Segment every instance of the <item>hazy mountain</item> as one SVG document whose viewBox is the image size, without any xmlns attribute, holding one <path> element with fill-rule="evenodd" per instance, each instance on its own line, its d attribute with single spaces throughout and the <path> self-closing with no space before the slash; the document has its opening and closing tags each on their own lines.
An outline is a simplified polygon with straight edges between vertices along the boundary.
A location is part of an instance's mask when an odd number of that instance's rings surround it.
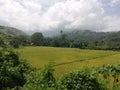
<svg viewBox="0 0 120 90">
<path fill-rule="evenodd" d="M 115 39 L 120 37 L 120 32 L 98 32 L 87 30 L 63 30 L 63 34 L 65 34 L 67 38 L 67 39 L 74 40 L 86 40 L 84 41 L 88 40 L 86 41 L 91 40 L 107 40 L 107 41 L 111 39 L 111 41 L 114 37 Z M 60 29 L 59 31 L 57 30 L 55 31 L 42 32 L 45 37 L 51 37 L 58 36 L 59 38 L 60 34 Z"/>
<path fill-rule="evenodd" d="M 68 39 L 75 40 L 95 40 L 100 39 L 105 37 L 110 33 L 106 32 L 96 32 L 88 30 L 75 30 L 71 31 L 66 31 L 64 32 L 63 30 L 63 34 L 66 34 L 66 36 Z"/>
<path fill-rule="evenodd" d="M 6 33 L 6 34 L 14 36 L 15 34 L 15 36 L 20 35 L 27 35 L 25 33 L 20 30 L 19 30 L 15 28 L 6 26 L 1 26 L 0 24 L 0 31 Z"/>
<path fill-rule="evenodd" d="M 120 41 L 120 31 L 118 32 L 96 32 L 88 30 L 62 30 L 63 32 L 63 34 L 66 34 L 67 39 L 76 40 L 88 40 L 86 41 L 91 40 L 99 40 L 99 39 L 107 41 Z M 27 34 L 22 31 L 12 27 L 4 26 L 0 25 L 0 31 L 6 33 L 8 35 L 13 35 L 11 36 L 16 35 L 14 36 L 21 35 L 25 35 Z M 55 30 L 51 31 L 46 31 L 42 32 L 45 37 L 51 37 L 58 36 L 59 37 L 60 36 L 60 32 L 61 30 L 57 31 L 59 30 Z M 33 32 L 29 32 L 29 34 L 35 33 Z"/>
</svg>

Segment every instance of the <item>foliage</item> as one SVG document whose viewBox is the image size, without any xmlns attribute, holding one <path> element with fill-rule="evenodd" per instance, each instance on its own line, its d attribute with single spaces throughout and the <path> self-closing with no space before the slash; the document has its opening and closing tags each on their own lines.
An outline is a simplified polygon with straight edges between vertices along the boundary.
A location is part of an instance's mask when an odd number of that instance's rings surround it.
<svg viewBox="0 0 120 90">
<path fill-rule="evenodd" d="M 69 73 L 68 74 L 63 76 L 61 80 L 61 89 L 64 90 L 107 90 L 106 86 L 101 82 L 100 82 L 94 74 L 91 74 L 91 70 L 90 72 L 89 69 L 83 69 L 85 70 L 76 71 Z"/>
<path fill-rule="evenodd" d="M 80 31 L 76 30 L 78 31 L 69 32 L 65 32 L 61 31 L 60 34 L 60 35 L 53 37 L 45 37 L 41 34 L 43 33 L 38 32 L 34 33 L 31 37 L 31 41 L 32 45 L 37 46 L 45 46 L 60 47 L 67 47 L 74 48 L 89 49 L 107 50 L 120 50 L 120 42 L 119 44 L 120 38 L 120 32 L 108 32 L 110 33 L 106 32 L 107 33 L 103 32 L 93 32 L 88 30 L 82 31 Z"/>
<path fill-rule="evenodd" d="M 25 84 L 26 80 L 24 75 L 28 73 L 30 69 L 29 65 L 28 65 L 23 61 L 21 61 L 21 60 L 18 55 L 18 54 L 13 51 L 9 49 L 1 49 L 0 52 L 0 90 L 3 90 L 7 88 L 7 87 L 12 88 L 19 86 L 23 86 Z"/>
<path fill-rule="evenodd" d="M 74 48 L 89 49 L 107 50 L 120 50 L 120 32 L 94 32 L 87 30 L 82 31 L 76 30 L 74 31 L 69 32 L 65 32 L 61 31 L 60 33 L 61 34 L 55 37 L 44 37 L 44 42 L 42 39 L 40 42 L 40 39 L 36 39 L 33 44 L 33 45 L 37 46 L 41 46 L 41 45 L 45 46 L 60 47 L 69 47 Z M 41 41 L 41 44 L 38 44 L 38 42 L 40 43 Z M 36 40 L 36 44 L 34 44 L 35 42 Z M 32 35 L 31 38 L 33 37 Z"/>
<path fill-rule="evenodd" d="M 61 47 L 67 47 L 74 48 L 89 49 L 106 50 L 120 50 L 120 31 L 118 32 L 95 32 L 87 30 L 78 30 L 63 32 L 63 30 L 60 31 L 60 34 L 54 37 L 44 37 L 42 33 L 41 32 L 37 32 L 33 33 L 30 37 L 26 36 L 27 35 L 23 32 L 15 28 L 4 26 L 0 26 L 0 32 L 3 32 L 7 35 L 4 35 L 4 37 L 0 35 L 0 46 L 6 46 L 6 40 L 8 45 L 9 42 L 10 44 L 13 48 L 19 48 L 21 46 L 31 45 L 36 46 L 44 46 Z M 8 39 L 5 39 L 6 38 Z"/>
<path fill-rule="evenodd" d="M 11 37 L 10 41 L 10 45 L 14 48 L 19 48 L 20 46 L 24 46 L 28 45 L 28 40 L 27 36 L 23 35 L 18 35 L 20 36 L 15 36 Z"/>
<path fill-rule="evenodd" d="M 6 26 L 1 26 L 0 24 L 0 31 L 4 32 L 6 35 L 14 36 L 25 35 L 27 35 L 25 33 L 20 30 L 19 30 L 15 28 Z"/>
<path fill-rule="evenodd" d="M 116 87 L 112 90 L 120 90 L 120 86 Z"/>
<path fill-rule="evenodd" d="M 106 79 L 106 77 L 104 77 L 104 73 L 105 73 L 105 76 L 106 76 L 106 72 L 107 72 L 107 70 L 110 71 L 111 70 L 112 71 L 116 70 L 115 68 L 112 68 L 115 67 L 118 68 L 117 70 L 120 70 L 119 68 L 119 64 L 114 64 L 114 65 L 103 65 L 102 67 L 99 67 L 99 68 L 91 68 L 91 69 L 86 68 L 81 70 L 70 72 L 70 73 L 63 75 L 63 77 L 59 80 L 59 84 L 56 84 L 56 81 L 53 75 L 51 72 L 53 72 L 53 70 L 52 67 L 50 65 L 45 66 L 45 68 L 42 69 L 40 71 L 34 71 L 34 72 L 32 72 L 29 76 L 27 76 L 28 78 L 27 78 L 27 82 L 24 87 L 25 90 L 109 90 L 110 88 L 108 89 L 106 85 L 108 84 L 109 85 L 109 83 L 106 82 L 105 81 L 104 79 Z M 116 84 L 117 86 L 113 87 L 113 89 L 112 90 L 119 90 L 119 87 L 120 85 Z M 111 74 L 113 76 L 116 75 L 118 72 L 114 72 L 114 74 Z M 101 74 L 101 72 L 104 72 L 104 73 L 102 73 L 103 77 L 99 76 Z M 107 69 L 105 69 L 105 66 L 106 66 Z M 104 67 L 104 69 L 101 68 Z M 110 68 L 108 69 L 108 67 Z M 112 67 L 111 67 L 112 66 Z M 108 75 L 108 74 L 107 74 Z M 51 77 L 52 76 L 52 77 Z M 109 80 L 110 81 L 110 80 Z"/>
<path fill-rule="evenodd" d="M 42 34 L 43 33 L 37 32 L 33 34 L 32 33 L 31 39 L 31 43 L 36 46 L 40 46 L 43 45 L 43 41 L 44 37 Z"/>
<path fill-rule="evenodd" d="M 8 38 L 9 38 L 5 33 L 1 32 L 0 33 L 0 47 L 6 48 L 7 46 L 8 48 L 9 42 Z"/>
<path fill-rule="evenodd" d="M 104 65 L 101 67 L 97 69 L 98 73 L 100 73 L 103 77 L 104 78 L 106 79 L 109 84 L 112 82 L 112 88 L 115 89 L 113 88 L 118 88 L 120 85 L 120 63 L 116 64 L 111 65 L 113 64 Z M 111 78 L 113 78 L 113 81 L 111 81 Z"/>
<path fill-rule="evenodd" d="M 10 41 L 10 45 L 14 48 L 19 48 L 19 41 L 16 37 L 12 37 Z"/>
<path fill-rule="evenodd" d="M 0 47 L 7 48 L 7 47 L 20 48 L 18 47 L 28 45 L 28 36 L 24 35 L 18 35 L 20 36 L 12 35 L 12 36 L 1 31 L 0 32 Z"/>
<path fill-rule="evenodd" d="M 35 69 L 34 70 L 27 64 L 19 58 L 18 54 L 9 49 L 2 49 L 1 47 L 0 54 L 0 82 L 1 82 L 0 86 L 0 90 L 9 90 L 13 88 L 16 89 L 22 88 L 20 87 L 23 86 L 23 89 L 26 90 L 107 90 L 109 89 L 106 87 L 106 83 L 109 87 L 111 82 L 111 77 L 113 78 L 112 87 L 113 90 L 119 90 L 120 82 L 120 64 L 106 65 L 104 65 L 101 67 L 89 69 L 87 68 L 80 70 L 71 72 L 67 74 L 63 75 L 64 76 L 60 79 L 55 80 L 54 73 L 53 64 L 49 64 L 39 70 Z M 105 79 L 107 82 L 107 83 L 104 81 Z"/>
<path fill-rule="evenodd" d="M 47 90 L 49 88 L 55 88 L 56 86 L 56 80 L 53 74 L 54 69 L 52 67 L 50 63 L 49 65 L 47 65 L 39 71 L 40 70 L 36 71 L 32 71 L 27 77 L 27 81 L 25 85 L 24 86 L 25 90 Z"/>
</svg>

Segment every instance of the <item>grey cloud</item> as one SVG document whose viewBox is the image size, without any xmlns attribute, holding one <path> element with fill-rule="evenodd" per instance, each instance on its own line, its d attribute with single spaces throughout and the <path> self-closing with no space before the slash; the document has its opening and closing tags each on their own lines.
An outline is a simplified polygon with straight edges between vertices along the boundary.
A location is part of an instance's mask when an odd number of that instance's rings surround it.
<svg viewBox="0 0 120 90">
<path fill-rule="evenodd" d="M 116 17 L 112 19 L 110 18 L 114 17 L 110 15 L 109 16 L 105 16 L 104 13 L 103 3 L 98 0 L 0 0 L 0 24 L 12 26 L 26 31 L 35 31 L 33 30 L 45 31 L 56 30 L 60 28 L 65 29 L 87 29 L 99 31 L 106 31 L 117 30 L 113 28 L 108 27 L 110 26 L 119 28 L 119 24 L 118 24 L 120 21 L 120 17 L 113 16 Z M 118 21 L 115 20 L 117 19 Z M 116 24 L 111 24 L 114 23 Z"/>
<path fill-rule="evenodd" d="M 110 5 L 112 7 L 116 7 L 114 6 L 120 5 L 120 0 L 111 0 Z"/>
</svg>

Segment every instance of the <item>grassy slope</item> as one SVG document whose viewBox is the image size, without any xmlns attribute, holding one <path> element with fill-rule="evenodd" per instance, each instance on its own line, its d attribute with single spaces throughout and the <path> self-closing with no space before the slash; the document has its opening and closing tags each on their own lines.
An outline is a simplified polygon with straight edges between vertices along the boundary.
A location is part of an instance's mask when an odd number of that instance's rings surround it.
<svg viewBox="0 0 120 90">
<path fill-rule="evenodd" d="M 56 75 L 59 76 L 66 72 L 67 71 L 69 71 L 81 68 L 88 66 L 88 67 L 99 66 L 105 64 L 111 63 L 115 63 L 120 62 L 120 52 L 107 51 L 91 50 L 84 50 L 72 48 L 73 49 L 69 48 L 61 48 L 45 47 L 26 47 L 22 49 L 17 50 L 20 52 L 21 57 L 25 58 L 31 65 L 35 67 L 40 68 L 46 64 L 50 61 L 54 61 L 55 62 L 55 66 L 54 67 L 56 70 Z"/>
</svg>

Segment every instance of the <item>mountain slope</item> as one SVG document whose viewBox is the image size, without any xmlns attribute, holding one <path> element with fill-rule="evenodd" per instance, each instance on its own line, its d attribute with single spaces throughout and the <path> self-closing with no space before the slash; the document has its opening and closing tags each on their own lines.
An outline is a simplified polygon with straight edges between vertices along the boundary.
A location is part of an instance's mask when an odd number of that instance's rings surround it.
<svg viewBox="0 0 120 90">
<path fill-rule="evenodd" d="M 0 31 L 6 33 L 8 35 L 14 36 L 23 35 L 27 35 L 25 33 L 20 30 L 19 30 L 15 28 L 6 26 L 1 26 L 0 24 Z"/>
<path fill-rule="evenodd" d="M 97 40 L 102 38 L 109 34 L 108 32 L 95 32 L 87 30 L 73 30 L 75 31 L 67 32 L 66 34 L 68 39 L 75 40 Z"/>
</svg>

